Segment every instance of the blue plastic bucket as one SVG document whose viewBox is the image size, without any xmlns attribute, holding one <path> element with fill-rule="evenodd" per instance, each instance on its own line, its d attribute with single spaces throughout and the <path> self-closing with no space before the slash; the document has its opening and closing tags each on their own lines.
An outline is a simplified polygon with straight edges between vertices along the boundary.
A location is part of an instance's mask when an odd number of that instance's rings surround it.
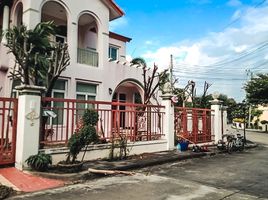
<svg viewBox="0 0 268 200">
<path fill-rule="evenodd" d="M 188 144 L 190 143 L 186 142 L 181 142 L 179 143 L 180 147 L 181 152 L 182 151 L 186 151 L 188 148 Z"/>
</svg>

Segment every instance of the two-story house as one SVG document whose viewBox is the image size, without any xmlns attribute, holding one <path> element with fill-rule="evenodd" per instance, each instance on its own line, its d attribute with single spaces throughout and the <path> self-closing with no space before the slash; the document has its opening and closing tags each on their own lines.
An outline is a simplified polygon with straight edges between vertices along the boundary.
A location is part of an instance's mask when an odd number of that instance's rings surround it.
<svg viewBox="0 0 268 200">
<path fill-rule="evenodd" d="M 54 21 L 58 28 L 58 32 L 53 38 L 54 40 L 68 43 L 71 64 L 63 73 L 60 79 L 57 83 L 53 92 L 53 97 L 60 98 L 81 99 L 86 100 L 117 101 L 134 103 L 137 94 L 142 96 L 142 70 L 139 68 L 131 67 L 126 60 L 126 43 L 132 40 L 129 38 L 109 31 L 109 22 L 123 16 L 124 14 L 120 7 L 112 0 L 8 0 L 0 0 L 0 29 L 6 30 L 14 26 L 25 25 L 30 29 L 34 28 L 39 22 L 46 21 Z M 4 36 L 0 45 L 0 96 L 10 96 L 11 92 L 11 81 L 8 73 L 15 63 L 12 54 L 7 54 L 8 50 L 4 45 L 6 41 Z"/>
</svg>

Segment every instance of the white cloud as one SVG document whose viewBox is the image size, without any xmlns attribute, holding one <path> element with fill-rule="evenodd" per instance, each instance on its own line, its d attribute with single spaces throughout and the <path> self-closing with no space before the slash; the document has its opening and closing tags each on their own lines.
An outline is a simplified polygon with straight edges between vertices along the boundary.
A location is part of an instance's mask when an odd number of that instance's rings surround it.
<svg viewBox="0 0 268 200">
<path fill-rule="evenodd" d="M 131 55 L 126 55 L 126 61 L 131 62 L 133 58 L 132 57 Z"/>
<path fill-rule="evenodd" d="M 176 62 L 175 70 L 180 71 L 179 76 L 186 80 L 189 76 L 196 77 L 197 80 L 201 80 L 212 79 L 208 82 L 214 83 L 213 90 L 225 92 L 229 95 L 241 100 L 242 98 L 242 85 L 244 81 L 237 81 L 237 79 L 241 79 L 246 80 L 246 76 L 245 69 L 260 65 L 267 57 L 267 53 L 268 45 L 262 49 L 259 49 L 255 46 L 268 40 L 268 7 L 264 7 L 260 8 L 248 8 L 240 18 L 240 27 L 230 27 L 220 32 L 211 33 L 197 41 L 178 42 L 178 43 L 168 46 L 162 47 L 153 51 L 149 51 L 142 55 L 150 65 L 154 62 L 162 69 L 168 67 L 170 62 L 170 54 L 173 54 Z M 206 66 L 224 60 L 225 60 L 225 65 L 212 66 L 208 67 Z M 218 81 L 219 78 L 226 79 L 223 84 Z M 239 12 L 237 11 L 233 16 L 239 16 Z M 236 58 L 236 62 L 226 62 L 232 60 Z M 200 79 L 201 76 L 205 79 Z M 254 54 L 249 52 L 255 52 Z"/>
<path fill-rule="evenodd" d="M 229 0 L 227 3 L 227 5 L 233 7 L 237 7 L 242 5 L 242 2 L 239 0 Z"/>
<path fill-rule="evenodd" d="M 145 41 L 145 44 L 148 45 L 152 45 L 153 43 L 153 41 L 152 40 L 149 40 Z"/>
<path fill-rule="evenodd" d="M 120 18 L 119 18 L 110 22 L 110 30 L 113 31 L 118 29 L 119 28 L 124 27 L 128 25 L 128 19 L 126 17 L 122 17 Z"/>
<path fill-rule="evenodd" d="M 232 16 L 231 19 L 232 21 L 236 20 L 240 18 L 242 13 L 241 10 L 237 10 Z"/>
</svg>

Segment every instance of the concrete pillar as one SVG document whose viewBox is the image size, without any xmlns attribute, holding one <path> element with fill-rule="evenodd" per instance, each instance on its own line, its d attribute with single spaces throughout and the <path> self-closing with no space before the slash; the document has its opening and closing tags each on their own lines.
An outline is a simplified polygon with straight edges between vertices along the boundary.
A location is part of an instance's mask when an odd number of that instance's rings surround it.
<svg viewBox="0 0 268 200">
<path fill-rule="evenodd" d="M 221 102 L 217 99 L 213 99 L 215 100 L 211 101 L 211 109 L 215 112 L 213 113 L 214 115 L 214 123 L 211 125 L 215 126 L 211 129 L 214 130 L 215 139 L 215 143 L 219 142 L 217 141 L 222 138 L 222 128 L 221 111 Z"/>
<path fill-rule="evenodd" d="M 18 106 L 19 104 L 18 111 L 17 136 L 16 145 L 16 150 L 15 167 L 21 170 L 27 166 L 25 161 L 29 156 L 37 154 L 39 150 L 39 135 L 40 127 L 41 105 L 41 95 L 40 97 L 41 92 L 45 88 L 34 86 L 19 86 L 15 88 L 19 91 Z"/>
<path fill-rule="evenodd" d="M 5 4 L 3 11 L 3 23 L 2 27 L 3 31 L 7 31 L 9 28 L 10 14 L 10 10 L 8 6 L 6 5 Z M 5 36 L 2 38 L 2 43 L 5 44 L 7 43 L 7 40 Z"/>
<path fill-rule="evenodd" d="M 77 63 L 77 58 L 78 40 L 78 21 L 77 23 L 76 18 L 72 18 L 70 17 L 68 18 L 67 29 L 67 36 L 68 48 L 70 56 L 70 59 L 71 65 Z"/>
<path fill-rule="evenodd" d="M 165 106 L 164 124 L 163 130 L 167 140 L 167 150 L 173 150 L 175 147 L 174 142 L 175 138 L 174 133 L 174 108 L 173 104 L 171 100 L 172 96 L 171 94 L 166 94 L 160 97 L 162 97 L 162 105 Z"/>
<path fill-rule="evenodd" d="M 223 117 L 222 122 L 223 120 L 222 126 L 223 124 L 223 133 L 225 133 L 227 129 L 227 120 L 228 122 L 227 117 L 227 111 L 225 107 L 222 112 L 223 112 L 222 117 Z"/>
</svg>

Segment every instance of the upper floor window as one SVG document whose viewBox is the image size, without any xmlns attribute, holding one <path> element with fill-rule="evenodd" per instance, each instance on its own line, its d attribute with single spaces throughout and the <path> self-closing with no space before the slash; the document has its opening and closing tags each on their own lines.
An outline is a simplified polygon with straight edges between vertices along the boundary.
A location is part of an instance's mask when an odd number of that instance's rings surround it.
<svg viewBox="0 0 268 200">
<path fill-rule="evenodd" d="M 66 38 L 66 37 L 61 35 L 57 35 L 56 34 L 55 39 L 56 42 L 65 43 L 67 39 Z"/>
<path fill-rule="evenodd" d="M 109 58 L 111 58 L 113 60 L 118 60 L 118 56 L 119 48 L 114 46 L 109 46 Z"/>
<path fill-rule="evenodd" d="M 62 4 L 57 2 L 51 1 L 47 1 L 43 6 L 41 12 L 41 21 L 44 22 L 53 21 L 57 28 L 56 29 L 56 34 L 52 36 L 51 35 L 51 40 L 55 42 L 58 42 L 63 43 L 67 41 L 67 32 L 68 26 L 67 17 L 67 13 L 66 9 L 62 6 Z"/>
</svg>

